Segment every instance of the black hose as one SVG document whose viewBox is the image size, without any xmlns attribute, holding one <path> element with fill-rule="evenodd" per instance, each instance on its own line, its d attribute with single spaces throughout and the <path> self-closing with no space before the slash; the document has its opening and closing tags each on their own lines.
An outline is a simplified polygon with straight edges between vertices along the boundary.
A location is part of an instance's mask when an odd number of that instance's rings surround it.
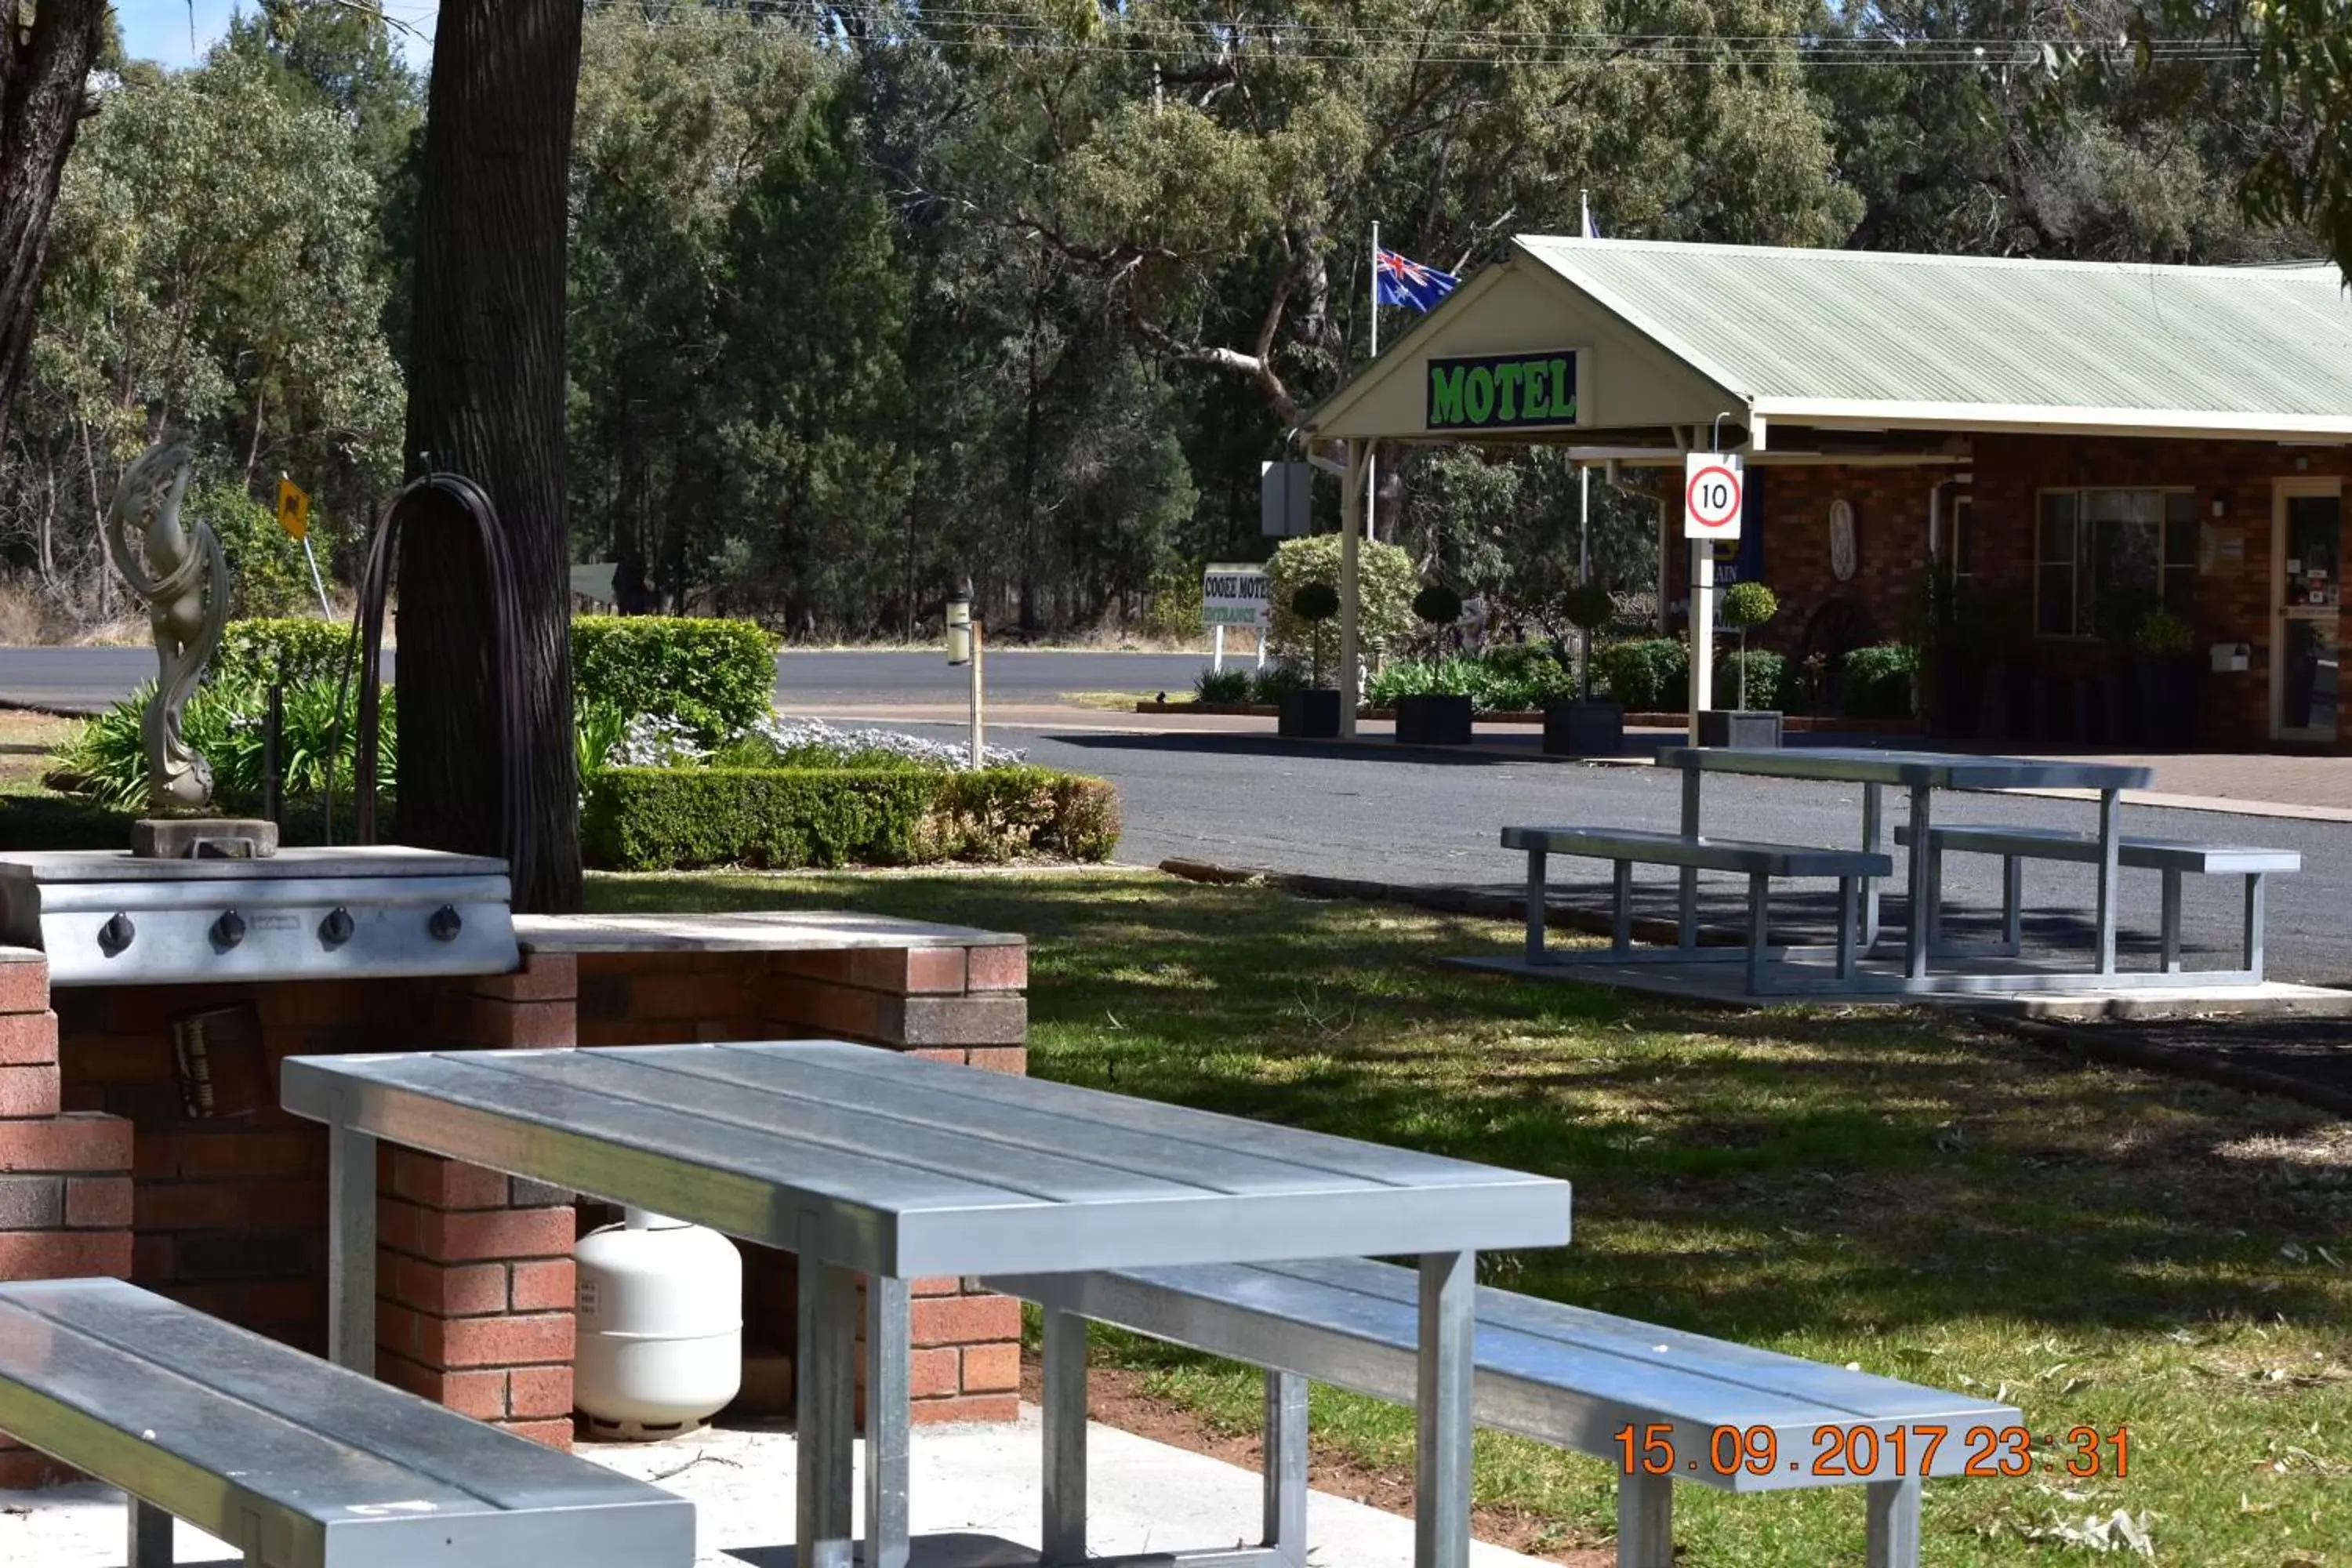
<svg viewBox="0 0 2352 1568">
<path fill-rule="evenodd" d="M 436 471 L 411 482 L 394 498 L 370 544 L 338 695 L 333 742 L 329 748 L 326 784 L 327 830 L 331 843 L 334 759 L 355 655 L 360 675 L 354 787 L 358 844 L 375 843 L 381 710 L 381 658 L 383 621 L 400 526 L 410 508 L 429 499 L 453 503 L 474 522 L 488 582 L 502 769 L 501 854 L 508 862 L 510 885 L 519 895 L 531 883 L 536 803 L 527 749 L 520 738 L 524 710 L 523 667 L 519 640 L 522 616 L 506 539 L 487 493 L 461 475 Z"/>
</svg>

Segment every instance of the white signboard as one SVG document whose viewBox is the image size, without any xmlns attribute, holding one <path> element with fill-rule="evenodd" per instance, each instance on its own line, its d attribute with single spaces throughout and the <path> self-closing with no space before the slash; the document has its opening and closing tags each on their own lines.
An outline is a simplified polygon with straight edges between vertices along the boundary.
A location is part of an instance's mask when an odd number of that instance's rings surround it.
<svg viewBox="0 0 2352 1568">
<path fill-rule="evenodd" d="M 1271 626 L 1272 606 L 1266 576 L 1263 566 L 1249 564 L 1212 564 L 1204 572 L 1202 621 L 1203 627 L 1246 626 L 1263 630 Z"/>
<path fill-rule="evenodd" d="M 1686 540 L 1737 540 L 1739 536 L 1745 487 L 1738 457 L 1729 454 L 1691 453 L 1685 458 L 1685 530 Z"/>
</svg>

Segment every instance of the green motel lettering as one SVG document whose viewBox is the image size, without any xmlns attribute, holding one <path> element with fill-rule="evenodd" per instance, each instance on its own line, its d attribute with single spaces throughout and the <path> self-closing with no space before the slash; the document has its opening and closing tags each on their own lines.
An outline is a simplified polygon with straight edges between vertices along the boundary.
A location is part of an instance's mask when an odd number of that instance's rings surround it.
<svg viewBox="0 0 2352 1568">
<path fill-rule="evenodd" d="M 1427 428 L 1432 429 L 1492 429 L 1575 424 L 1578 418 L 1578 356 L 1573 351 L 1553 353 L 1433 360 L 1428 362 Z"/>
</svg>

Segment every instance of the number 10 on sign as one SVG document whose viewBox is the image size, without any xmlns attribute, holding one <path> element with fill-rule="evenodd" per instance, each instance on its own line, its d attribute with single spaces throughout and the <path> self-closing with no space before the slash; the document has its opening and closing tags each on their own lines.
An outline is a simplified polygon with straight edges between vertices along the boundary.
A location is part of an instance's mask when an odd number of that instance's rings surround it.
<svg viewBox="0 0 2352 1568">
<path fill-rule="evenodd" d="M 1744 500 L 1744 479 L 1737 456 L 1716 453 L 1692 453 L 1685 456 L 1685 537 L 1695 540 L 1737 540 L 1739 536 Z"/>
</svg>

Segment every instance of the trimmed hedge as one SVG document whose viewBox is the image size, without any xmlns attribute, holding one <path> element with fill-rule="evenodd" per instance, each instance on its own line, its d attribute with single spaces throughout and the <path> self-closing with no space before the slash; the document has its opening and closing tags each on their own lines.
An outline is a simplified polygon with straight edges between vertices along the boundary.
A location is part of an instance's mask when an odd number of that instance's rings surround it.
<svg viewBox="0 0 2352 1568">
<path fill-rule="evenodd" d="M 243 618 L 227 623 L 212 664 L 212 679 L 226 683 L 248 682 L 262 686 L 279 679 L 290 687 L 312 681 L 341 679 L 349 640 L 349 626 L 314 618 Z"/>
<path fill-rule="evenodd" d="M 1633 712 L 1673 712 L 1688 708 L 1689 649 L 1676 639 L 1647 638 L 1613 643 L 1599 648 L 1592 655 L 1592 668 L 1606 687 L 1612 699 Z"/>
<path fill-rule="evenodd" d="M 579 616 L 571 621 L 574 691 L 581 704 L 610 706 L 626 718 L 649 713 L 673 717 L 693 730 L 705 745 L 717 745 L 770 715 L 774 700 L 776 641 L 767 631 L 747 621 L 654 616 Z"/>
<path fill-rule="evenodd" d="M 868 864 L 904 865 L 958 859 L 993 861 L 1035 857 L 1099 861 L 1109 858 L 1120 830 L 1116 792 L 1106 781 L 1031 767 L 1000 767 L 973 772 L 853 769 L 608 768 L 586 782 L 583 823 L 583 849 L 590 866 L 620 870 L 688 869 L 734 865 L 770 868 Z"/>
</svg>

